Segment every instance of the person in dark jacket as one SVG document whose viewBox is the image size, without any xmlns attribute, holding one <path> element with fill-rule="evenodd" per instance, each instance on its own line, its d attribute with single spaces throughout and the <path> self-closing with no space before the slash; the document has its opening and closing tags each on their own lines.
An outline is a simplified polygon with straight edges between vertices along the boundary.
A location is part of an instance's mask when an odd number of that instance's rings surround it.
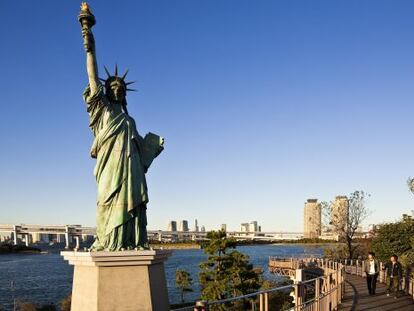
<svg viewBox="0 0 414 311">
<path fill-rule="evenodd" d="M 389 262 L 385 265 L 383 269 L 386 270 L 387 276 L 386 285 L 387 283 L 387 297 L 388 295 L 389 297 L 392 292 L 394 294 L 394 298 L 398 298 L 399 289 L 399 285 L 402 278 L 402 266 L 398 261 L 398 256 L 396 255 L 392 255 Z"/>
<path fill-rule="evenodd" d="M 365 262 L 365 271 L 367 283 L 367 287 L 368 289 L 369 295 L 375 295 L 377 279 L 379 272 L 379 263 L 377 259 L 375 259 L 375 253 L 371 252 L 368 253 L 368 258 Z"/>
</svg>

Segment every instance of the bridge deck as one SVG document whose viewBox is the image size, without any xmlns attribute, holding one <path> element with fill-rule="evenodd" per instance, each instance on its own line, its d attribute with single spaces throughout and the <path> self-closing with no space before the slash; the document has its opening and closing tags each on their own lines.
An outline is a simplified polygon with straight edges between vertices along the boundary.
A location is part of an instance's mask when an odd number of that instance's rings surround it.
<svg viewBox="0 0 414 311">
<path fill-rule="evenodd" d="M 404 295 L 395 300 L 392 296 L 386 297 L 386 288 L 384 284 L 377 283 L 376 296 L 370 296 L 367 291 L 366 279 L 357 275 L 346 274 L 346 280 L 351 283 L 353 287 L 346 283 L 346 291 L 345 296 L 341 305 L 339 308 L 340 311 L 348 311 L 350 310 L 365 311 L 414 311 L 414 302 L 408 295 Z M 356 301 L 356 305 L 354 309 L 352 308 L 354 299 Z"/>
</svg>

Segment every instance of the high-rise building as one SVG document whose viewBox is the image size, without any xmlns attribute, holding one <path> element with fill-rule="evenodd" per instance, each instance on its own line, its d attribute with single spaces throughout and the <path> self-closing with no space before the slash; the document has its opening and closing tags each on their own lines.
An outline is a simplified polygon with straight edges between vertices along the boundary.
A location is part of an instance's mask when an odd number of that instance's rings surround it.
<svg viewBox="0 0 414 311">
<path fill-rule="evenodd" d="M 257 232 L 258 230 L 258 225 L 257 221 L 251 221 L 249 224 L 249 232 Z"/>
<path fill-rule="evenodd" d="M 222 224 L 220 228 L 221 231 L 227 231 L 227 225 L 226 224 Z"/>
<path fill-rule="evenodd" d="M 167 228 L 167 231 L 177 231 L 177 222 L 175 221 L 169 221 Z"/>
<path fill-rule="evenodd" d="M 317 199 L 308 199 L 304 205 L 304 238 L 318 238 L 321 234 L 321 205 Z"/>
<path fill-rule="evenodd" d="M 201 232 L 205 232 L 206 230 L 204 225 L 202 225 L 200 230 Z"/>
<path fill-rule="evenodd" d="M 241 232 L 246 232 L 250 233 L 259 232 L 260 230 L 260 226 L 258 226 L 258 222 L 256 221 L 252 221 L 249 223 L 242 223 L 240 229 Z"/>
<path fill-rule="evenodd" d="M 199 230 L 198 222 L 196 218 L 195 220 L 194 229 L 193 231 L 198 232 Z"/>
<path fill-rule="evenodd" d="M 178 231 L 185 232 L 189 231 L 188 222 L 187 220 L 181 220 L 179 224 L 179 226 Z"/>
<path fill-rule="evenodd" d="M 331 214 L 331 229 L 333 234 L 339 238 L 343 236 L 346 230 L 347 224 L 348 224 L 348 220 L 349 204 L 347 196 L 336 196 L 334 202 L 332 202 Z"/>
<path fill-rule="evenodd" d="M 242 223 L 240 229 L 241 232 L 249 232 L 249 223 Z"/>
</svg>

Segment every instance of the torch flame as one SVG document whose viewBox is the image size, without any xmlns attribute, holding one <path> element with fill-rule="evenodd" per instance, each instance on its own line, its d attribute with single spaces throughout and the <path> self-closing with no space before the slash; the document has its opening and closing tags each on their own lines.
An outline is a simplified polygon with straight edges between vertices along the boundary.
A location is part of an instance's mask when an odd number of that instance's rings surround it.
<svg viewBox="0 0 414 311">
<path fill-rule="evenodd" d="M 81 10 L 84 11 L 90 11 L 89 5 L 85 2 L 82 2 L 81 5 Z"/>
</svg>

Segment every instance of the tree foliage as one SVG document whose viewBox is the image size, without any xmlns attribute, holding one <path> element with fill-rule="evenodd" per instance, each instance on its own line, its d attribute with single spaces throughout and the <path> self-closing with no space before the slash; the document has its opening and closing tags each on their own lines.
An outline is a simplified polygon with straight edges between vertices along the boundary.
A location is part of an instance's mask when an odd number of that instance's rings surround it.
<svg viewBox="0 0 414 311">
<path fill-rule="evenodd" d="M 395 254 L 399 256 L 404 266 L 408 266 L 414 264 L 414 221 L 412 217 L 405 214 L 400 221 L 392 223 L 387 223 L 382 225 L 377 229 L 375 237 L 372 242 L 372 247 L 375 252 L 377 257 L 382 261 L 388 261 L 391 255 Z"/>
<path fill-rule="evenodd" d="M 202 291 L 201 298 L 210 301 L 223 299 L 251 293 L 259 290 L 263 282 L 261 277 L 262 271 L 259 269 L 254 269 L 253 265 L 249 262 L 249 256 L 234 250 L 236 243 L 234 239 L 227 239 L 225 231 L 212 231 L 207 234 L 207 238 L 210 239 L 204 250 L 208 256 L 207 261 L 200 264 L 201 270 L 199 274 L 199 278 Z M 235 310 L 232 306 L 221 306 L 217 309 L 224 310 L 228 309 Z"/>
<path fill-rule="evenodd" d="M 362 191 L 355 191 L 347 197 L 347 202 L 346 211 L 338 213 L 336 209 L 335 202 L 323 202 L 322 207 L 324 218 L 324 222 L 325 226 L 331 228 L 331 230 L 339 234 L 340 241 L 345 242 L 347 249 L 347 258 L 354 258 L 357 247 L 353 240 L 358 229 L 362 224 L 365 219 L 369 216 L 370 212 L 366 205 L 366 201 L 369 196 L 367 193 L 361 190 Z"/>
<path fill-rule="evenodd" d="M 184 303 L 184 293 L 193 291 L 192 287 L 192 279 L 189 272 L 179 269 L 177 270 L 176 271 L 175 278 L 176 286 L 179 288 L 181 296 L 181 302 Z"/>
<path fill-rule="evenodd" d="M 349 257 L 349 253 L 347 245 L 343 243 L 338 243 L 334 245 L 330 245 L 324 248 L 323 253 L 323 257 L 327 259 L 334 260 L 341 260 Z M 357 259 L 366 258 L 368 253 L 372 250 L 371 239 L 354 239 L 354 248 L 353 259 Z"/>
<path fill-rule="evenodd" d="M 409 179 L 408 177 L 407 184 L 409 189 L 414 195 L 414 178 L 410 177 Z"/>
</svg>

